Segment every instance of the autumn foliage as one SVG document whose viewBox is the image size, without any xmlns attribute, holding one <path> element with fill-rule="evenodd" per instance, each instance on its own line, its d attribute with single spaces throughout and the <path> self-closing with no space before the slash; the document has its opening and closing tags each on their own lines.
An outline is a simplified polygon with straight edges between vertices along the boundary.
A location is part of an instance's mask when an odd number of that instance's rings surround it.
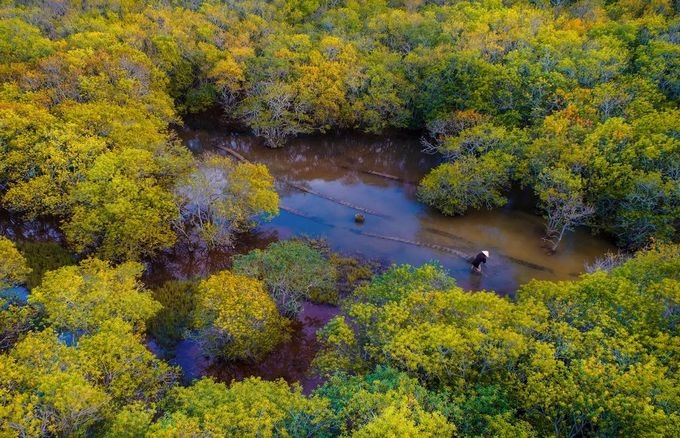
<svg viewBox="0 0 680 438">
<path fill-rule="evenodd" d="M 398 436 L 679 436 L 680 254 L 677 244 L 680 213 L 680 26 L 677 1 L 591 0 L 438 0 L 257 0 L 129 1 L 22 0 L 0 2 L 0 207 L 14 220 L 53 220 L 70 253 L 41 264 L 5 237 L 0 237 L 0 289 L 23 284 L 34 267 L 28 302 L 0 297 L 0 436 Z M 147 349 L 147 324 L 174 344 L 184 337 L 197 342 L 205 354 L 221 360 L 257 361 L 285 341 L 303 300 L 338 301 L 337 272 L 324 254 L 300 241 L 280 242 L 234 259 L 233 269 L 157 289 L 158 302 L 141 281 L 146 262 L 181 241 L 199 249 L 229 246 L 244 232 L 279 213 L 273 178 L 264 166 L 211 155 L 195 156 L 176 138 L 184 115 L 217 109 L 226 120 L 256 134 L 268 147 L 282 147 L 295 136 L 353 130 L 376 134 L 393 129 L 408 129 L 422 136 L 422 147 L 442 160 L 418 185 L 419 200 L 449 215 L 504 205 L 512 188 L 534 193 L 537 209 L 546 219 L 546 243 L 555 252 L 566 231 L 581 224 L 613 237 L 621 248 L 641 251 L 624 263 L 562 282 L 530 281 L 510 300 L 490 292 L 466 293 L 439 265 L 395 266 L 346 293 L 340 314 L 317 333 L 320 351 L 313 366 L 326 381 L 309 395 L 290 383 L 252 378 L 228 384 L 205 379 L 181 387 L 178 371 Z"/>
</svg>

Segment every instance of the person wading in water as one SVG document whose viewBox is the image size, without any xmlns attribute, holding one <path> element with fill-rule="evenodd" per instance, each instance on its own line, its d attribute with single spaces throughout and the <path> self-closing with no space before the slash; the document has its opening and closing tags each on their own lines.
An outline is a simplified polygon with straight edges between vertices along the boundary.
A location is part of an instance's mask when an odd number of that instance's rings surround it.
<svg viewBox="0 0 680 438">
<path fill-rule="evenodd" d="M 489 256 L 489 252 L 485 250 L 477 254 L 471 263 L 472 265 L 472 271 L 474 272 L 481 273 L 481 263 L 486 263 L 487 260 Z"/>
</svg>

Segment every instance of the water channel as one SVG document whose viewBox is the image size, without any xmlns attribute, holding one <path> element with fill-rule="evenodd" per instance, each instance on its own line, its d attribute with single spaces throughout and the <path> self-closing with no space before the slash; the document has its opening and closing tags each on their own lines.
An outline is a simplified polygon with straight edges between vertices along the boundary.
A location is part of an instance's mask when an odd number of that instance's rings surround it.
<svg viewBox="0 0 680 438">
<path fill-rule="evenodd" d="M 437 163 L 438 157 L 422 153 L 418 138 L 406 136 L 372 137 L 354 134 L 295 139 L 282 149 L 268 149 L 254 136 L 211 129 L 182 128 L 178 133 L 183 141 L 195 154 L 212 153 L 242 157 L 253 162 L 265 164 L 276 179 L 281 211 L 272 221 L 261 225 L 242 241 L 236 251 L 242 252 L 254 247 L 263 247 L 275 240 L 299 236 L 325 239 L 334 251 L 387 263 L 417 265 L 436 260 L 467 290 L 490 290 L 502 295 L 510 295 L 522 284 L 532 279 L 557 280 L 575 279 L 587 263 L 615 248 L 606 240 L 592 236 L 585 230 L 576 230 L 565 237 L 556 254 L 548 255 L 542 244 L 543 220 L 530 212 L 531 202 L 516 195 L 505 208 L 492 211 L 474 211 L 462 217 L 446 217 L 417 201 L 415 195 L 417 183 Z M 284 377 L 288 382 L 299 381 L 308 393 L 319 381 L 307 373 L 309 365 L 318 348 L 314 333 L 339 311 L 334 307 L 307 303 L 296 324 L 292 339 L 258 364 L 209 363 L 191 342 L 183 342 L 177 348 L 175 362 L 182 367 L 188 379 L 209 375 L 224 381 L 256 375 L 269 379 Z M 219 251 L 189 252 L 178 249 L 162 257 L 155 265 L 153 274 L 161 279 L 201 277 L 228 267 L 230 255 Z M 483 249 L 490 252 L 491 256 L 481 275 L 471 273 L 467 257 Z M 355 222 L 356 213 L 364 214 L 364 223 Z"/>
<path fill-rule="evenodd" d="M 149 265 L 144 281 L 151 287 L 170 279 L 200 278 L 229 267 L 232 252 L 246 252 L 254 247 L 263 248 L 275 240 L 301 236 L 325 239 L 333 250 L 386 264 L 409 264 L 417 266 L 430 261 L 438 261 L 465 290 L 490 290 L 502 295 L 511 295 L 521 285 L 532 279 L 559 280 L 575 279 L 586 264 L 615 248 L 607 241 L 580 230 L 567 234 L 555 255 L 548 255 L 542 245 L 543 220 L 530 212 L 532 201 L 523 196 L 514 196 L 506 207 L 492 211 L 474 211 L 462 217 L 447 217 L 418 202 L 415 197 L 417 183 L 437 162 L 437 157 L 421 153 L 418 137 L 399 135 L 378 137 L 353 134 L 337 136 L 300 138 L 292 141 L 283 149 L 268 149 L 254 136 L 215 129 L 182 128 L 177 132 L 185 145 L 198 155 L 204 153 L 237 154 L 250 161 L 265 164 L 276 179 L 281 209 L 279 216 L 242 237 L 234 251 L 195 251 L 180 245 L 162 254 Z M 319 382 L 308 374 L 308 368 L 318 348 L 314 333 L 339 311 L 336 307 L 306 303 L 303 312 L 295 323 L 291 340 L 257 364 L 236 364 L 212 363 L 204 358 L 195 345 L 188 341 L 179 343 L 172 362 L 182 366 L 187 381 L 206 374 L 224 382 L 256 374 L 267 379 L 283 378 L 290 382 L 299 381 L 308 392 Z M 60 237 L 52 223 L 21 223 L 5 220 L 2 232 L 16 239 L 57 241 Z M 481 275 L 472 274 L 466 258 L 483 249 L 489 251 L 491 256 Z M 354 222 L 357 212 L 365 216 L 363 224 Z"/>
<path fill-rule="evenodd" d="M 265 164 L 276 179 L 281 208 L 279 216 L 255 229 L 254 240 L 262 240 L 261 246 L 270 241 L 302 235 L 326 239 L 334 250 L 390 263 L 419 265 L 432 260 L 438 260 L 464 289 L 471 290 L 492 290 L 502 295 L 511 294 L 520 285 L 532 279 L 559 280 L 574 278 L 583 270 L 584 265 L 614 248 L 608 241 L 593 236 L 585 230 L 577 230 L 566 235 L 556 254 L 548 255 L 542 244 L 543 219 L 529 213 L 519 198 L 513 199 L 506 208 L 490 211 L 474 211 L 462 217 L 447 217 L 418 202 L 415 197 L 417 183 L 437 162 L 437 157 L 420 152 L 419 138 L 406 136 L 376 137 L 355 135 L 293 139 L 285 148 L 271 149 L 264 147 L 259 139 L 251 136 L 185 128 L 180 134 L 186 145 L 196 153 L 210 152 L 228 154 L 227 149 L 236 152 L 250 161 Z M 482 275 L 471 274 L 466 258 L 484 249 L 492 253 Z M 356 213 L 364 214 L 365 221 L 359 225 L 354 219 Z"/>
</svg>

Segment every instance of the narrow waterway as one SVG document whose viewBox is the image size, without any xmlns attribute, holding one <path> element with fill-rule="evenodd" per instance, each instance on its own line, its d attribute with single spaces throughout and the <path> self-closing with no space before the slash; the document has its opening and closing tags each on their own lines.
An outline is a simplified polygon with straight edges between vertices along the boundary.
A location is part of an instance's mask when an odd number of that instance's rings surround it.
<svg viewBox="0 0 680 438">
<path fill-rule="evenodd" d="M 548 255 L 542 244 L 543 220 L 529 213 L 530 205 L 518 195 L 504 208 L 492 211 L 473 211 L 463 217 L 446 217 L 418 202 L 415 196 L 417 182 L 437 164 L 437 157 L 422 153 L 417 137 L 376 137 L 355 135 L 295 139 L 282 149 L 267 149 L 259 139 L 249 135 L 185 128 L 178 134 L 195 154 L 216 153 L 265 164 L 276 179 L 281 208 L 280 215 L 243 237 L 235 251 L 240 253 L 256 247 L 263 248 L 273 241 L 299 236 L 325 239 L 333 250 L 386 264 L 410 264 L 417 266 L 433 260 L 443 265 L 462 287 L 468 290 L 491 290 L 501 295 L 511 294 L 522 284 L 532 279 L 561 280 L 575 279 L 587 263 L 615 248 L 607 241 L 580 230 L 566 235 L 556 255 Z M 268 379 L 283 378 L 290 382 L 300 382 L 308 394 L 320 381 L 309 374 L 309 366 L 318 349 L 315 332 L 339 311 L 335 307 L 306 303 L 303 311 L 295 323 L 291 341 L 283 345 L 258 364 L 209 362 L 191 342 L 186 340 L 178 345 L 174 362 L 181 366 L 188 381 L 206 374 L 224 382 L 255 375 Z M 188 251 L 181 247 L 157 260 L 152 274 L 158 279 L 202 277 L 228 267 L 231 254 L 218 251 Z M 471 273 L 467 258 L 482 250 L 489 250 L 491 256 L 481 275 Z M 364 216 L 364 223 L 355 222 L 356 213 Z"/>
<path fill-rule="evenodd" d="M 421 152 L 418 139 L 411 137 L 375 137 L 355 135 L 296 139 L 282 149 L 269 149 L 253 136 L 187 129 L 180 132 L 184 142 L 196 153 L 210 152 L 228 154 L 227 149 L 236 152 L 251 161 L 266 164 L 277 180 L 281 209 L 279 216 L 255 230 L 251 245 L 260 247 L 273 240 L 302 235 L 326 239 L 334 250 L 390 263 L 418 265 L 435 260 L 441 263 L 463 288 L 470 290 L 492 290 L 502 295 L 511 294 L 522 284 L 534 278 L 551 280 L 574 279 L 583 269 L 584 265 L 614 248 L 609 242 L 580 230 L 567 234 L 555 255 L 548 255 L 542 244 L 543 222 L 541 218 L 518 209 L 513 205 L 493 211 L 474 211 L 462 217 L 446 217 L 418 202 L 415 197 L 416 184 L 436 163 L 436 157 Z M 489 250 L 491 256 L 481 276 L 471 273 L 466 258 L 481 250 Z M 195 267 L 198 272 L 185 272 L 189 276 L 222 264 L 218 254 L 206 254 Z M 358 224 L 354 219 L 357 213 L 365 215 L 365 222 Z"/>
<path fill-rule="evenodd" d="M 265 247 L 271 242 L 296 236 L 306 236 L 325 239 L 333 250 L 386 264 L 411 264 L 417 266 L 430 261 L 437 261 L 467 290 L 491 290 L 501 295 L 511 294 L 522 284 L 532 279 L 561 280 L 573 279 L 582 271 L 585 264 L 615 249 L 609 242 L 581 230 L 567 234 L 555 255 L 548 255 L 542 245 L 543 220 L 530 212 L 530 203 L 516 195 L 506 208 L 490 211 L 474 211 L 462 217 L 446 217 L 418 202 L 415 197 L 417 183 L 437 162 L 437 157 L 422 153 L 417 137 L 377 137 L 353 135 L 296 139 L 284 148 L 275 150 L 264 147 L 259 139 L 249 135 L 185 128 L 178 133 L 186 145 L 195 153 L 237 154 L 251 161 L 266 164 L 276 179 L 281 208 L 280 215 L 240 239 L 236 248 L 230 251 L 189 249 L 181 245 L 160 255 L 148 265 L 144 281 L 151 287 L 171 279 L 201 278 L 229 267 L 232 254 Z M 179 344 L 172 362 L 181 366 L 188 381 L 206 374 L 226 382 L 254 375 L 268 379 L 283 378 L 290 382 L 300 381 L 307 393 L 319 382 L 307 372 L 318 347 L 315 332 L 339 311 L 336 307 L 307 303 L 295 324 L 291 339 L 258 364 L 210 363 L 189 340 Z M 19 222 L 3 216 L 0 226 L 2 233 L 18 240 L 59 241 L 61 236 L 51 222 Z M 480 275 L 471 273 L 467 258 L 484 249 L 492 255 Z M 364 223 L 355 222 L 356 213 L 364 214 Z"/>
</svg>

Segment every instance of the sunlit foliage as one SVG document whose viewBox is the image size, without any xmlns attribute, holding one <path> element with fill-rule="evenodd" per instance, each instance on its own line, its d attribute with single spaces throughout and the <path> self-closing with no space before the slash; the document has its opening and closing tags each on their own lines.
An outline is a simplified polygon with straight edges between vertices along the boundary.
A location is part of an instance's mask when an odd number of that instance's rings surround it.
<svg viewBox="0 0 680 438">
<path fill-rule="evenodd" d="M 31 292 L 29 302 L 43 306 L 47 314 L 47 320 L 57 330 L 70 333 L 76 337 L 97 332 L 104 322 L 112 318 L 120 318 L 134 327 L 137 332 L 144 332 L 145 321 L 158 312 L 161 306 L 143 287 L 139 280 L 143 267 L 137 262 L 128 262 L 112 267 L 109 263 L 96 259 L 86 259 L 77 266 L 67 266 L 46 274 L 41 285 Z"/>
<path fill-rule="evenodd" d="M 28 331 L 38 325 L 40 313 L 36 307 L 28 305 L 22 300 L 12 296 L 2 295 L 0 299 L 0 352 L 7 350 Z M 24 283 L 32 271 L 26 260 L 17 249 L 12 241 L 0 235 L 0 293 L 4 289 Z"/>
<path fill-rule="evenodd" d="M 677 40 L 677 9 L 667 0 L 641 4 L 625 0 L 607 2 L 527 1 L 428 2 L 208 1 L 145 3 L 123 2 L 38 2 L 5 3 L 0 20 L 2 66 L 0 96 L 0 183 L 3 206 L 27 216 L 50 214 L 64 218 L 73 247 L 111 257 L 145 256 L 172 244 L 172 238 L 159 239 L 159 233 L 172 216 L 161 199 L 185 176 L 185 166 L 167 165 L 179 157 L 167 128 L 179 115 L 221 106 L 226 117 L 244 124 L 271 146 L 283 146 L 292 136 L 353 128 L 376 134 L 391 128 L 427 129 L 434 137 L 426 141 L 452 162 L 440 166 L 422 183 L 421 199 L 448 214 L 502 205 L 510 182 L 532 188 L 541 196 L 540 175 L 544 168 L 564 168 L 584 181 L 583 204 L 595 208 L 587 224 L 616 236 L 621 246 L 639 248 L 653 240 L 677 239 L 678 177 L 677 105 L 680 94 Z M 82 198 L 71 193 L 88 175 L 99 156 L 129 148 L 152 152 L 156 165 L 166 170 L 162 181 L 128 179 L 147 188 L 145 198 L 158 200 L 159 211 L 140 207 L 139 220 L 156 212 L 161 219 L 142 237 L 95 213 L 84 218 Z M 139 245 L 119 252 L 99 247 L 108 234 Z M 128 195 L 87 201 L 96 210 L 125 201 L 145 203 Z M 513 163 L 486 154 L 501 151 L 514 157 Z M 205 233 L 220 236 L 213 223 Z M 498 171 L 498 181 L 483 178 Z"/>
<path fill-rule="evenodd" d="M 680 274 L 677 246 L 661 246 L 640 254 L 609 273 L 602 271 L 584 275 L 577 281 L 561 282 L 533 281 L 521 287 L 516 303 L 487 292 L 468 293 L 445 281 L 423 282 L 435 269 L 427 266 L 417 269 L 395 268 L 359 290 L 356 298 L 347 304 L 348 321 L 337 318 L 319 333 L 326 350 L 317 359 L 317 365 L 361 373 L 373 366 L 391 366 L 419 379 L 434 394 L 445 391 L 446 402 L 437 406 L 464 435 L 511 433 L 528 436 L 563 434 L 608 435 L 612 434 L 672 436 L 677 433 L 677 411 L 680 401 L 677 393 L 678 321 Z M 401 292 L 379 299 L 386 284 L 401 284 Z"/>
<path fill-rule="evenodd" d="M 0 290 L 23 282 L 31 271 L 24 257 L 19 252 L 12 241 L 0 235 Z"/>
<path fill-rule="evenodd" d="M 10 353 L 0 356 L 0 420 L 0 431 L 9 436 L 48 436 L 53 435 L 72 436 L 85 435 L 88 431 L 97 429 L 127 403 L 151 404 L 158 401 L 175 381 L 176 374 L 170 367 L 156 358 L 146 349 L 138 335 L 133 334 L 131 326 L 119 319 L 105 321 L 98 333 L 88 336 L 83 336 L 77 346 L 66 346 L 52 329 L 30 334 L 14 346 Z"/>
<path fill-rule="evenodd" d="M 565 231 L 581 222 L 615 237 L 621 247 L 634 248 L 677 240 L 680 211 L 680 178 L 678 6 L 670 1 L 368 1 L 208 0 L 158 2 L 25 0 L 0 5 L 0 206 L 17 217 L 56 217 L 71 250 L 120 262 L 147 258 L 176 243 L 176 231 L 212 243 L 230 243 L 234 233 L 250 228 L 256 218 L 277 214 L 272 178 L 263 167 L 211 157 L 197 163 L 170 132 L 180 115 L 220 107 L 227 118 L 242 123 L 274 148 L 296 135 L 352 128 L 376 134 L 393 127 L 428 131 L 423 145 L 444 159 L 420 184 L 419 198 L 447 214 L 501 206 L 511 185 L 533 191 L 546 218 L 554 249 Z M 396 267 L 359 288 L 344 305 L 345 314 L 332 320 L 317 336 L 324 349 L 314 364 L 330 380 L 311 398 L 284 383 L 251 379 L 228 386 L 206 380 L 174 390 L 175 372 L 152 355 L 142 343 L 145 323 L 161 309 L 139 282 L 142 266 L 129 261 L 115 266 L 93 258 L 43 274 L 46 264 L 34 265 L 42 284 L 31 291 L 30 304 L 0 302 L 0 436 L 190 436 L 194 435 L 355 436 L 679 436 L 678 331 L 680 300 L 678 246 L 656 245 L 617 267 L 561 283 L 534 281 L 521 287 L 514 302 L 488 292 L 466 293 L 437 266 Z M 336 273 L 324 254 L 295 241 L 252 253 L 236 260 L 235 269 L 261 280 L 224 272 L 204 280 L 196 293 L 182 286 L 159 289 L 177 331 L 155 325 L 173 343 L 191 314 L 203 344 L 229 359 L 260 357 L 284 339 L 288 323 L 278 313 L 297 314 L 302 298 L 334 300 Z M 27 266 L 11 243 L 0 237 L 0 288 L 26 281 Z"/>
<path fill-rule="evenodd" d="M 275 302 L 267 293 L 262 282 L 252 278 L 223 271 L 204 280 L 199 284 L 196 299 L 196 305 L 193 317 L 193 326 L 198 332 L 195 337 L 205 352 L 211 355 L 228 359 L 243 359 L 254 360 L 259 359 L 287 338 L 289 321 L 279 315 Z"/>
<path fill-rule="evenodd" d="M 216 383 L 209 379 L 203 379 L 186 388 L 176 388 L 168 399 L 165 416 L 161 418 L 151 426 L 149 433 L 151 437 L 216 435 L 223 436 L 316 436 L 329 420 L 328 401 L 322 398 L 308 398 L 301 394 L 301 388 L 297 386 L 291 387 L 282 380 L 268 382 L 253 377 L 240 382 L 233 383 L 227 388 L 223 383 Z"/>
<path fill-rule="evenodd" d="M 311 298 L 317 301 L 333 301 L 335 294 L 335 285 L 337 274 L 335 266 L 316 249 L 306 242 L 289 240 L 277 242 L 272 244 L 264 250 L 256 249 L 247 254 L 234 257 L 234 270 L 239 273 L 261 279 L 283 313 L 290 316 L 294 316 L 301 311 L 302 300 Z"/>
<path fill-rule="evenodd" d="M 353 376 L 342 374 L 337 374 L 315 392 L 316 396 L 327 398 L 334 413 L 331 431 L 333 435 L 347 435 L 367 437 L 376 436 L 421 436 L 426 437 L 453 436 L 456 429 L 439 410 L 445 408 L 445 401 L 419 384 L 417 380 L 395 369 L 378 367 L 375 372 L 362 376 Z"/>
<path fill-rule="evenodd" d="M 171 222 L 176 219 L 179 213 L 171 194 L 158 185 L 158 175 L 166 170 L 155 163 L 151 153 L 137 149 L 127 149 L 120 153 L 113 152 L 101 155 L 96 161 L 83 180 L 76 185 L 72 193 L 74 206 L 70 220 L 64 227 L 66 235 L 78 252 L 95 251 L 104 258 L 114 260 L 135 260 L 156 250 L 172 246 L 176 239 L 171 227 Z"/>
<path fill-rule="evenodd" d="M 29 305 L 14 297 L 3 298 L 0 298 L 0 353 L 8 350 L 27 333 L 41 325 L 42 314 L 37 306 Z"/>
<path fill-rule="evenodd" d="M 142 266 L 132 261 L 115 267 L 96 259 L 87 259 L 78 266 L 68 266 L 47 273 L 41 286 L 30 291 L 29 305 L 2 307 L 3 349 L 8 338 L 4 325 L 9 320 L 5 311 L 28 320 L 28 327 L 12 332 L 11 348 L 0 356 L 0 433 L 11 436 L 85 436 L 112 420 L 124 406 L 130 405 L 153 411 L 155 405 L 175 383 L 178 372 L 154 356 L 144 345 L 144 322 L 161 307 L 143 289 L 138 280 Z M 44 315 L 31 315 L 36 309 L 44 309 Z"/>
</svg>

